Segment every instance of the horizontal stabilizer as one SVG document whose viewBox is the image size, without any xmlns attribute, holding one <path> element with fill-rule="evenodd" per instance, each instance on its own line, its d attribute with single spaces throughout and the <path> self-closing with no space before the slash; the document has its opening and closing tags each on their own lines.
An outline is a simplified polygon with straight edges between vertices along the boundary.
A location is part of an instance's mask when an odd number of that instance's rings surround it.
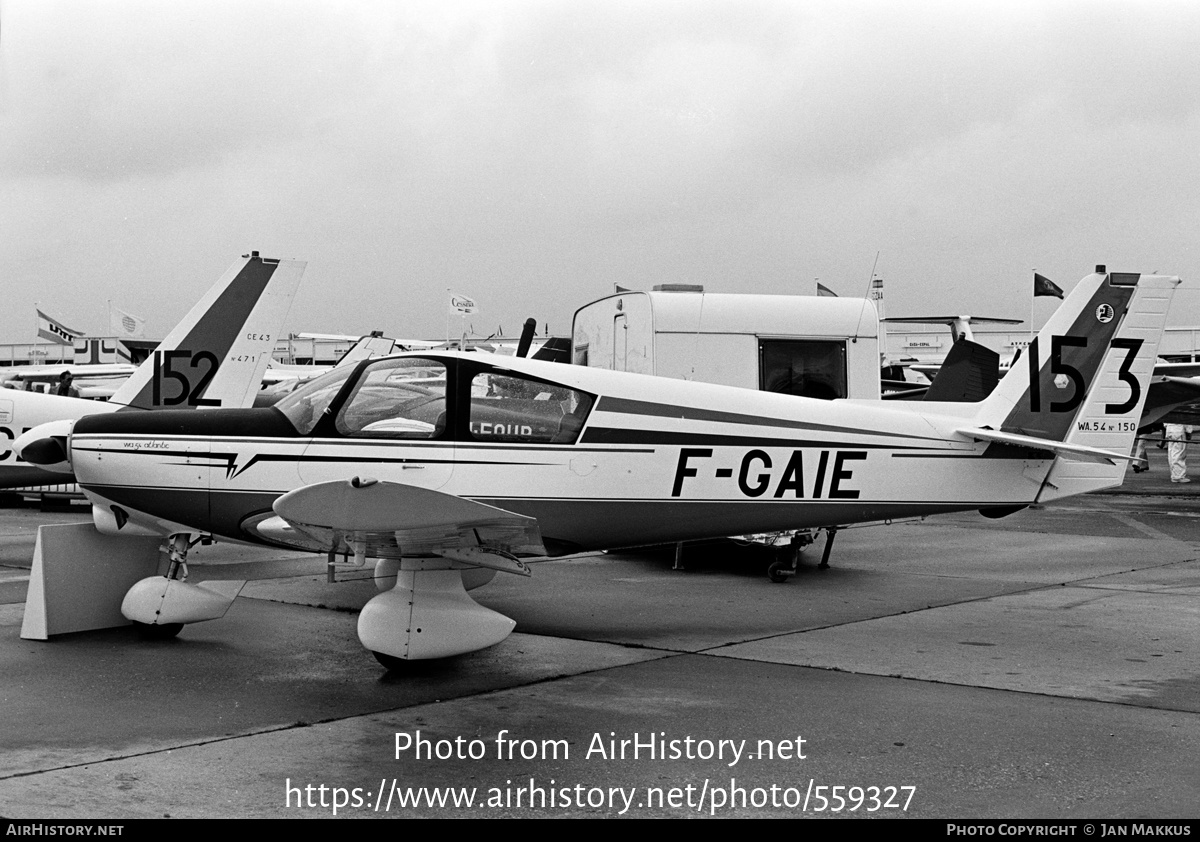
<svg viewBox="0 0 1200 842">
<path fill-rule="evenodd" d="M 965 428 L 956 430 L 957 433 L 980 440 L 1050 451 L 1067 459 L 1102 463 L 1113 465 L 1117 460 L 1132 461 L 1133 456 L 1081 445 L 1074 445 L 1052 440 L 1029 436 L 1002 432 L 983 428 Z"/>
</svg>

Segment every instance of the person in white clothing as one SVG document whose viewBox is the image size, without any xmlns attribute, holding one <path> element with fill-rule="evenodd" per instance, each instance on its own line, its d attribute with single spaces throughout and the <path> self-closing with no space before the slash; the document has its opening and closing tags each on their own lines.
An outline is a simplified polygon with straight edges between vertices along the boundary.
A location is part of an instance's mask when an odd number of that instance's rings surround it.
<svg viewBox="0 0 1200 842">
<path fill-rule="evenodd" d="M 1168 423 L 1165 427 L 1165 439 L 1167 443 L 1168 462 L 1170 469 L 1172 483 L 1187 483 L 1191 481 L 1187 474 L 1186 456 L 1187 444 L 1191 437 L 1193 428 L 1189 425 Z"/>
</svg>

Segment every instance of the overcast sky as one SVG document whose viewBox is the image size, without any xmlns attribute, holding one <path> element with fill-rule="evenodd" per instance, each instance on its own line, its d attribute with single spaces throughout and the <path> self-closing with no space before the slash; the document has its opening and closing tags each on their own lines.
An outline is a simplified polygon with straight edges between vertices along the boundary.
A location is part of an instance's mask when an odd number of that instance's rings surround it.
<svg viewBox="0 0 1200 842">
<path fill-rule="evenodd" d="M 566 335 L 574 309 L 621 286 L 643 289 L 662 282 L 700 282 L 711 292 L 813 293 L 816 278 L 842 295 L 864 296 L 873 270 L 886 280 L 888 315 L 957 312 L 1028 319 L 1033 268 L 1068 289 L 1099 262 L 1115 270 L 1180 274 L 1191 291 L 1175 300 L 1171 323 L 1200 325 L 1200 40 L 1200 2 L 712 2 L 708 0 L 423 2 L 352 0 L 0 0 L 0 343 L 34 339 L 34 302 L 78 330 L 107 332 L 106 301 L 148 319 L 147 335 L 160 338 L 243 251 L 309 261 L 288 329 L 438 338 L 446 329 L 447 287 L 476 298 L 475 332 L 517 334 L 526 316 Z M 1035 313 L 1042 322 L 1057 301 L 1041 298 Z"/>
</svg>

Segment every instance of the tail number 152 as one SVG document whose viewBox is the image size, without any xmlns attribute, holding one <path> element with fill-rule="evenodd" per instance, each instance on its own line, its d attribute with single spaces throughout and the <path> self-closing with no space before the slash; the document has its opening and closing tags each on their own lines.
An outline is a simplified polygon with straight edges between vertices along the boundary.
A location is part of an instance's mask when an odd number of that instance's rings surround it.
<svg viewBox="0 0 1200 842">
<path fill-rule="evenodd" d="M 204 392 L 216 373 L 219 365 L 217 357 L 209 351 L 168 350 L 153 352 L 152 406 L 220 406 L 220 400 L 202 398 Z M 163 396 L 164 391 L 177 391 L 169 388 L 164 390 L 164 381 L 174 381 L 178 386 L 177 393 L 168 397 Z"/>
</svg>

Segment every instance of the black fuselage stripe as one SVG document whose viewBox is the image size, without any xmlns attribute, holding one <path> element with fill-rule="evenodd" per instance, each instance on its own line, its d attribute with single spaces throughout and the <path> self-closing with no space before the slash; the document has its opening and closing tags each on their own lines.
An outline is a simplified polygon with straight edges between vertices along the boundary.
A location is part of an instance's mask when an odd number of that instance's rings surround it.
<svg viewBox="0 0 1200 842">
<path fill-rule="evenodd" d="M 801 421 L 748 415 L 744 414 L 621 398 L 602 396 L 595 411 L 626 415 L 637 415 L 695 421 L 727 423 L 764 427 L 778 427 L 816 432 L 827 432 L 843 434 L 870 434 L 882 436 L 920 439 L 924 437 L 901 433 L 877 432 L 842 426 L 821 424 Z"/>
<path fill-rule="evenodd" d="M 858 441 L 773 438 L 750 436 L 734 436 L 710 433 L 692 433 L 620 428 L 590 427 L 585 431 L 583 441 L 588 444 L 639 444 L 665 446 L 681 445 L 692 446 L 776 447 L 791 448 L 892 449 L 929 450 L 930 444 L 863 443 Z M 950 445 L 962 446 L 961 442 L 938 440 Z"/>
<path fill-rule="evenodd" d="M 226 446 L 260 444 L 292 443 L 295 449 L 329 446 L 371 448 L 399 446 L 423 449 L 484 450 L 510 450 L 561 453 L 653 453 L 655 449 L 648 447 L 631 448 L 587 447 L 568 443 L 544 446 L 515 443 L 495 443 L 442 440 L 431 442 L 416 440 L 397 440 L 375 439 L 369 441 L 349 439 L 330 439 L 326 438 L 306 439 L 291 437 L 243 437 L 171 436 L 146 436 L 152 440 L 182 444 L 198 444 Z M 115 434 L 89 434 L 87 438 L 126 442 L 136 441 L 134 436 Z M 72 447 L 83 452 L 109 452 L 113 448 L 72 443 Z M 167 452 L 164 450 L 138 449 L 129 452 Z"/>
</svg>

